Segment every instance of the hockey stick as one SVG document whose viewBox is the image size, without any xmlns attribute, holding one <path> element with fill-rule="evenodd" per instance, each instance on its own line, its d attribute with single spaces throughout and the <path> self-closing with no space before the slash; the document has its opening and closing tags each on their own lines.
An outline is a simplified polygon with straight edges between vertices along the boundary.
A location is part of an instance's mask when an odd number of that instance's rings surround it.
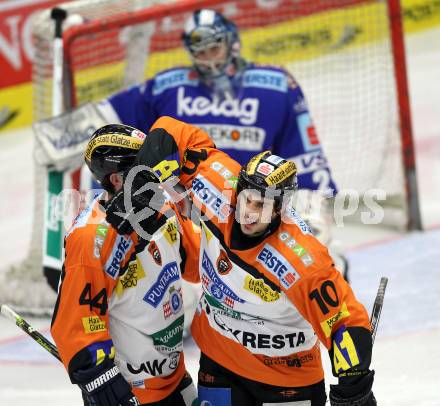
<svg viewBox="0 0 440 406">
<path fill-rule="evenodd" d="M 10 320 L 14 322 L 21 329 L 26 333 L 51 354 L 60 361 L 61 361 L 58 351 L 55 345 L 40 333 L 33 328 L 29 323 L 16 313 L 7 305 L 1 305 L 0 309 L 0 313 Z"/>
<path fill-rule="evenodd" d="M 371 329 L 372 339 L 372 343 L 374 343 L 375 338 L 378 326 L 383 305 L 386 287 L 387 287 L 388 279 L 387 277 L 382 277 L 379 286 L 378 291 L 374 303 L 372 311 L 370 318 Z"/>
</svg>

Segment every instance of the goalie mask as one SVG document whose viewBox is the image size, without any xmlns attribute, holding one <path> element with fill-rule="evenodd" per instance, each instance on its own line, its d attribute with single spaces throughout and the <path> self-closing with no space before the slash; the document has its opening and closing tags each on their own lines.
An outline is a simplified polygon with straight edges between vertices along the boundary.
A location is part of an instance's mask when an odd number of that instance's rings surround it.
<svg viewBox="0 0 440 406">
<path fill-rule="evenodd" d="M 240 171 L 237 188 L 237 195 L 243 190 L 250 189 L 259 192 L 264 197 L 275 200 L 275 210 L 281 209 L 283 198 L 290 197 L 297 188 L 297 171 L 295 163 L 284 159 L 276 155 L 273 155 L 271 151 L 265 151 L 253 157 Z"/>
<path fill-rule="evenodd" d="M 182 38 L 185 46 L 196 69 L 202 77 L 212 79 L 224 75 L 226 68 L 231 62 L 233 58 L 239 55 L 240 42 L 236 25 L 232 22 L 226 19 L 223 15 L 216 11 L 208 9 L 202 9 L 194 12 L 192 16 L 186 21 L 184 32 Z"/>
<path fill-rule="evenodd" d="M 106 190 L 110 191 L 112 188 L 109 178 L 112 173 L 122 173 L 129 169 L 133 166 L 138 151 L 141 147 L 146 136 L 143 132 L 127 125 L 117 124 L 110 124 L 102 127 L 95 131 L 87 145 L 84 156 L 85 162 L 96 179 Z"/>
</svg>

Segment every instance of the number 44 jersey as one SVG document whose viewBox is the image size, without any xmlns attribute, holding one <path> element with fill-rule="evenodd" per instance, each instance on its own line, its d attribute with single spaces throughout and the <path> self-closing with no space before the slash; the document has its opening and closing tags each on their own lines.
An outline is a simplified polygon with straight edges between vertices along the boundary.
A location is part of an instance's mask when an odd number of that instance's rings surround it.
<svg viewBox="0 0 440 406">
<path fill-rule="evenodd" d="M 136 234 L 120 235 L 105 222 L 105 214 L 96 199 L 78 216 L 66 237 L 65 244 L 65 257 L 57 303 L 54 311 L 51 332 L 59 350 L 63 362 L 70 375 L 78 369 L 86 369 L 99 364 L 106 358 L 112 358 L 124 377 L 133 386 L 133 392 L 142 404 L 156 402 L 168 396 L 177 386 L 185 374 L 185 368 L 182 350 L 182 337 L 184 326 L 184 310 L 181 281 L 182 273 L 188 281 L 198 281 L 198 274 L 190 271 L 197 269 L 197 258 L 186 254 L 198 251 L 200 236 L 194 229 L 191 221 L 172 215 L 153 235 L 150 241 L 140 240 Z"/>
</svg>

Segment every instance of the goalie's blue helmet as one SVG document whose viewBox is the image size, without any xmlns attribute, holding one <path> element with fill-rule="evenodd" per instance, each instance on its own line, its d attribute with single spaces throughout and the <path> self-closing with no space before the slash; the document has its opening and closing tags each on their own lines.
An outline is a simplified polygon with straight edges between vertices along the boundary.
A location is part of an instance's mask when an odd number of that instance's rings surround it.
<svg viewBox="0 0 440 406">
<path fill-rule="evenodd" d="M 214 10 L 208 9 L 201 9 L 195 11 L 186 22 L 182 37 L 185 47 L 189 53 L 192 60 L 197 70 L 204 76 L 213 76 L 223 74 L 226 67 L 231 62 L 232 58 L 239 55 L 240 43 L 238 32 L 236 25 L 225 17 L 220 13 Z M 227 56 L 222 67 L 218 68 L 219 72 L 213 72 L 208 69 L 204 68 L 198 64 L 195 55 L 199 52 L 214 45 L 221 43 L 225 44 L 227 51 Z"/>
</svg>

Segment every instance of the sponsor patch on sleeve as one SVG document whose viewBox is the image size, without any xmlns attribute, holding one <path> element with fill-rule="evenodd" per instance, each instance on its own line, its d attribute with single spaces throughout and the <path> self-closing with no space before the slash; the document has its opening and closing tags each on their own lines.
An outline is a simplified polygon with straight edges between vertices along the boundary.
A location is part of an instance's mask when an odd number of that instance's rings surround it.
<svg viewBox="0 0 440 406">
<path fill-rule="evenodd" d="M 333 364 L 335 372 L 338 374 L 342 373 L 355 366 L 360 364 L 361 360 L 351 336 L 345 326 L 343 325 L 336 331 L 333 337 Z"/>
<path fill-rule="evenodd" d="M 337 322 L 350 316 L 350 312 L 348 310 L 346 303 L 344 302 L 341 307 L 336 314 L 325 320 L 320 323 L 322 329 L 324 333 L 327 338 L 331 336 L 332 329 L 333 327 Z"/>
<path fill-rule="evenodd" d="M 98 317 L 100 316 L 90 316 L 88 317 L 83 317 L 82 319 L 82 323 L 84 328 L 84 332 L 87 334 L 103 332 L 103 331 L 107 331 L 106 325 L 105 321 L 103 321 Z"/>
<path fill-rule="evenodd" d="M 101 341 L 90 344 L 87 348 L 91 356 L 93 364 L 98 365 L 102 363 L 107 356 L 110 359 L 114 359 L 115 355 L 115 348 L 113 344 L 112 340 L 104 340 L 106 341 Z"/>
<path fill-rule="evenodd" d="M 310 116 L 308 112 L 305 112 L 297 116 L 297 121 L 302 142 L 304 150 L 307 152 L 320 148 L 320 144 L 317 136 L 315 128 L 313 124 Z"/>
<path fill-rule="evenodd" d="M 123 236 L 119 235 L 116 239 L 113 247 L 112 252 L 107 261 L 105 267 L 105 272 L 114 279 L 118 276 L 121 268 L 121 263 L 129 249 L 130 249 L 133 243 L 130 237 Z"/>
<path fill-rule="evenodd" d="M 299 257 L 305 266 L 309 266 L 309 265 L 313 264 L 314 260 L 313 259 L 306 249 L 299 244 L 297 242 L 288 232 L 283 232 L 278 235 L 278 236 L 281 241 Z"/>
<path fill-rule="evenodd" d="M 226 221 L 232 210 L 230 203 L 230 198 L 223 193 L 206 179 L 202 176 L 198 175 L 193 180 L 191 189 L 195 198 L 201 202 L 212 213 L 221 221 Z"/>
</svg>

